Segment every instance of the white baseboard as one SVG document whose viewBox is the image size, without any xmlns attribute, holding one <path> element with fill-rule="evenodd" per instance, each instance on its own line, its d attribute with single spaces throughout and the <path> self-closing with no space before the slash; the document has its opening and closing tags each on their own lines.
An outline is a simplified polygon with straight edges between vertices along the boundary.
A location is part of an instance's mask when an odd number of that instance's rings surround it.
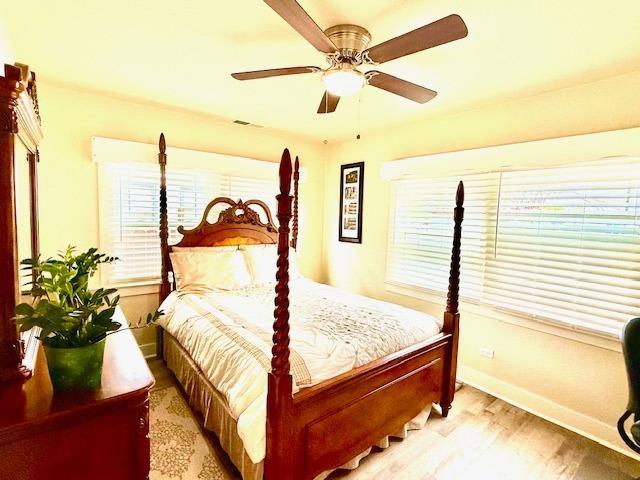
<svg viewBox="0 0 640 480">
<path fill-rule="evenodd" d="M 139 347 L 145 358 L 146 359 L 150 359 L 156 357 L 157 353 L 156 342 L 151 342 L 153 343 L 140 344 Z"/>
<path fill-rule="evenodd" d="M 537 416 L 592 440 L 604 446 L 637 460 L 640 460 L 639 456 L 627 448 L 619 437 L 616 426 L 607 424 L 596 419 L 589 417 L 534 393 L 490 376 L 471 367 L 459 366 L 458 379 L 467 384 Z"/>
</svg>

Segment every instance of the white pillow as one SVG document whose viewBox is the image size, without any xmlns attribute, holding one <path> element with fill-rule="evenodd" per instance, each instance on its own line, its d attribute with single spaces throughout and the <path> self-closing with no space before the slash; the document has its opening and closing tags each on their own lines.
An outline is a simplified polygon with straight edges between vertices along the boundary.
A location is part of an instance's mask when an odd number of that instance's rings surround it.
<svg viewBox="0 0 640 480">
<path fill-rule="evenodd" d="M 253 284 L 260 285 L 276 282 L 277 244 L 260 244 L 258 245 L 240 245 L 240 250 L 244 252 L 248 269 L 251 275 Z M 290 248 L 289 253 L 289 277 L 292 279 L 301 277 L 298 271 L 297 266 L 296 251 Z"/>
<path fill-rule="evenodd" d="M 251 277 L 247 269 L 243 253 L 238 250 L 217 250 L 213 252 L 202 251 L 175 252 L 170 254 L 171 260 L 176 281 L 176 288 L 180 291 L 198 291 L 215 289 L 232 290 L 246 286 L 251 283 Z"/>
<path fill-rule="evenodd" d="M 228 251 L 234 251 L 238 250 L 238 245 L 234 246 L 217 246 L 203 247 L 205 246 L 186 247 L 172 246 L 171 249 L 172 252 L 205 252 Z"/>
</svg>

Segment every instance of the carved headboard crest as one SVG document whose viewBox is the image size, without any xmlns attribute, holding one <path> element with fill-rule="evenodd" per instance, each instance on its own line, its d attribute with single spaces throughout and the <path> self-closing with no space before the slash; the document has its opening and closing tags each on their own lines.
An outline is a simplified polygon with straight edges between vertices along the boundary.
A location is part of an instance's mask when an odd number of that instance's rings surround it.
<svg viewBox="0 0 640 480">
<path fill-rule="evenodd" d="M 273 222 L 270 210 L 266 204 L 259 200 L 251 200 L 244 202 L 241 200 L 235 201 L 227 197 L 218 197 L 208 204 L 204 212 L 203 217 L 199 225 L 192 229 L 188 230 L 182 226 L 178 227 L 178 232 L 182 234 L 197 233 L 203 233 L 207 227 L 219 225 L 250 225 L 263 228 L 269 232 L 276 233 L 277 229 Z M 208 217 L 212 209 L 219 204 L 227 204 L 229 207 L 221 211 L 216 222 L 212 223 L 208 222 Z M 266 223 L 262 221 L 257 211 L 251 208 L 252 204 L 258 206 L 265 212 L 267 219 Z"/>
</svg>

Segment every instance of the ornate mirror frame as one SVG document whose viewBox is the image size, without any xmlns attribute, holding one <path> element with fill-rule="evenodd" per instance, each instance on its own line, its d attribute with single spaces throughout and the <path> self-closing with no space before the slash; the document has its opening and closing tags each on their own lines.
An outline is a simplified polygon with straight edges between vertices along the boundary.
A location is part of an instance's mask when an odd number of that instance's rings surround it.
<svg viewBox="0 0 640 480">
<path fill-rule="evenodd" d="M 39 159 L 38 148 L 42 138 L 42 132 L 36 86 L 36 75 L 25 65 L 17 63 L 13 65 L 4 64 L 4 76 L 0 76 L 0 277 L 2 281 L 0 285 L 0 382 L 12 381 L 26 379 L 31 375 L 38 345 L 35 332 L 31 331 L 19 335 L 14 319 L 15 306 L 20 300 L 21 291 L 19 279 L 18 232 L 16 205 L 16 191 L 15 152 L 18 140 L 26 148 L 29 165 L 30 234 L 32 258 L 39 254 L 37 190 L 37 166 Z"/>
</svg>

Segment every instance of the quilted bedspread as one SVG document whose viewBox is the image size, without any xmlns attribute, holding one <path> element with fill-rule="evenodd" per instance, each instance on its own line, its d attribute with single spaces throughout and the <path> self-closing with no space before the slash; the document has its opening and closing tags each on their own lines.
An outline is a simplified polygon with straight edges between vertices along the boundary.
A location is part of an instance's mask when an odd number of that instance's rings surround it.
<svg viewBox="0 0 640 480">
<path fill-rule="evenodd" d="M 173 292 L 160 307 L 165 313 L 159 322 L 187 351 L 212 384 L 225 398 L 238 423 L 238 432 L 252 461 L 257 464 L 265 458 L 265 439 L 267 376 L 270 366 L 274 301 L 274 284 L 227 291 L 189 291 Z M 290 307 L 291 369 L 295 391 L 320 382 L 434 336 L 441 331 L 442 323 L 429 315 L 393 304 L 350 293 L 306 279 L 297 279 L 291 282 Z"/>
</svg>

